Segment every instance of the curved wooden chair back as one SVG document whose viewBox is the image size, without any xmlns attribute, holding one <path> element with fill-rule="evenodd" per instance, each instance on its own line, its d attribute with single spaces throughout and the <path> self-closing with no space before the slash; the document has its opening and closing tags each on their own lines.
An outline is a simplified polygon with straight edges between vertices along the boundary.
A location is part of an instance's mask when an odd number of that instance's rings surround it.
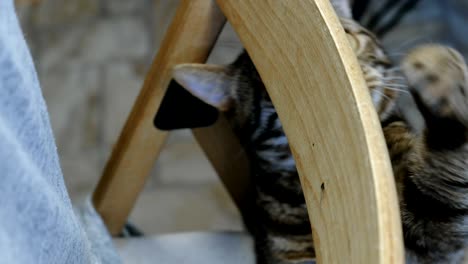
<svg viewBox="0 0 468 264">
<path fill-rule="evenodd" d="M 182 0 L 177 12 L 151 68 L 93 196 L 93 203 L 113 235 L 120 232 L 164 143 L 167 133 L 154 128 L 153 120 L 171 79 L 171 68 L 178 63 L 205 62 L 227 18 L 237 32 L 258 70 L 273 101 L 283 125 L 296 161 L 309 212 L 319 263 L 364 263 L 387 264 L 404 263 L 402 235 L 398 204 L 391 167 L 379 121 L 374 109 L 357 60 L 348 44 L 344 31 L 328 0 L 290 1 L 266 0 L 217 0 Z M 242 149 L 222 117 L 214 126 L 192 130 L 195 136 L 240 209 L 243 210 L 248 189 L 248 163 L 244 154 L 235 163 L 230 160 L 232 153 L 242 153 Z"/>
</svg>

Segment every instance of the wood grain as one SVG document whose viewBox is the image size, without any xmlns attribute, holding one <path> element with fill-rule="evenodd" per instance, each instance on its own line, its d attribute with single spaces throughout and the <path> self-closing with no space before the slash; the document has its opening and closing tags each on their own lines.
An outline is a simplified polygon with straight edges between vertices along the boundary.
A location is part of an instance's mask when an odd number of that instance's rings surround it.
<svg viewBox="0 0 468 264">
<path fill-rule="evenodd" d="M 228 192 L 241 212 L 243 216 L 247 216 L 250 212 L 252 203 L 252 188 L 250 178 L 249 163 L 246 154 L 225 118 L 221 117 L 214 125 L 206 128 L 193 129 L 192 131 L 197 141 L 201 147 L 226 188 Z"/>
<path fill-rule="evenodd" d="M 121 231 L 134 204 L 143 187 L 146 180 L 165 141 L 167 133 L 156 129 L 153 125 L 153 119 L 158 109 L 172 76 L 172 67 L 178 63 L 199 62 L 205 62 L 219 34 L 225 23 L 225 18 L 212 0 L 182 0 L 180 4 L 159 51 L 148 73 L 143 86 L 103 172 L 102 176 L 93 195 L 93 202 L 96 209 L 103 219 L 111 234 L 115 235 Z"/>
<path fill-rule="evenodd" d="M 271 96 L 283 124 L 296 160 L 314 232 L 314 238 L 320 263 L 390 264 L 403 263 L 403 250 L 402 233 L 397 199 L 391 167 L 381 128 L 359 66 L 338 20 L 328 0 L 301 1 L 257 0 L 217 0 L 218 4 L 238 34 L 253 60 Z"/>
</svg>

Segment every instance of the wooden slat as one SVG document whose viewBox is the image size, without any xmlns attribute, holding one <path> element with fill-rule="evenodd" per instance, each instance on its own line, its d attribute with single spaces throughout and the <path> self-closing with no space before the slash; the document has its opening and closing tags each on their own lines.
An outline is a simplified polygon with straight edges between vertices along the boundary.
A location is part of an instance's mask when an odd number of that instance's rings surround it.
<svg viewBox="0 0 468 264">
<path fill-rule="evenodd" d="M 225 118 L 221 117 L 212 127 L 193 129 L 192 132 L 215 170 L 222 181 L 228 192 L 243 215 L 246 216 L 251 208 L 252 203 L 250 179 L 249 166 L 246 154 L 244 151 Z"/>
<path fill-rule="evenodd" d="M 102 217 L 111 234 L 119 234 L 136 200 L 165 141 L 167 133 L 157 130 L 153 125 L 153 119 L 161 102 L 171 78 L 172 67 L 178 63 L 199 62 L 205 62 L 225 22 L 225 18 L 212 0 L 183 0 L 180 4 L 159 51 L 146 78 L 143 86 L 103 172 L 102 177 L 93 195 L 93 202 L 98 212 Z"/>
<path fill-rule="evenodd" d="M 261 0 L 216 0 L 247 48 L 270 94 L 282 121 L 297 163 L 314 232 L 314 238 L 320 263 L 393 264 L 403 262 L 403 246 L 398 204 L 391 167 L 381 128 L 359 66 L 329 1 L 325 0 Z"/>
</svg>

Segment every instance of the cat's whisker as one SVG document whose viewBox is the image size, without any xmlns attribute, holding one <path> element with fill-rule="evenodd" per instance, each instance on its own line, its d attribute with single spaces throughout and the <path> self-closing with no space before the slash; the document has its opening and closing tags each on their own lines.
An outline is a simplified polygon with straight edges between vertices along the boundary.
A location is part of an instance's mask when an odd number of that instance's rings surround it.
<svg viewBox="0 0 468 264">
<path fill-rule="evenodd" d="M 388 96 L 386 95 L 382 92 L 376 89 L 372 91 L 375 92 L 383 96 L 385 100 L 386 99 L 390 101 L 393 100 Z"/>
<path fill-rule="evenodd" d="M 397 76 L 394 76 L 390 77 L 383 77 L 382 80 L 389 81 L 406 81 L 406 78 L 404 77 Z"/>
<path fill-rule="evenodd" d="M 395 88 L 400 88 L 407 89 L 408 87 L 407 85 L 395 83 L 385 83 L 385 86 L 387 86 Z"/>
<path fill-rule="evenodd" d="M 396 91 L 401 92 L 409 94 L 410 93 L 409 91 L 397 88 L 391 87 L 387 85 L 388 86 L 381 86 L 385 89 Z"/>
<path fill-rule="evenodd" d="M 382 77 L 384 79 L 395 79 L 406 80 L 406 78 L 402 76 L 396 75 L 391 75 Z"/>
<path fill-rule="evenodd" d="M 398 89 L 401 90 L 408 91 L 407 89 L 408 87 L 404 85 L 401 85 L 395 84 L 386 83 L 381 86 L 390 88 L 394 89 Z"/>
<path fill-rule="evenodd" d="M 401 72 L 402 70 L 401 66 L 397 66 L 387 69 L 383 70 L 387 73 L 390 73 Z"/>
</svg>

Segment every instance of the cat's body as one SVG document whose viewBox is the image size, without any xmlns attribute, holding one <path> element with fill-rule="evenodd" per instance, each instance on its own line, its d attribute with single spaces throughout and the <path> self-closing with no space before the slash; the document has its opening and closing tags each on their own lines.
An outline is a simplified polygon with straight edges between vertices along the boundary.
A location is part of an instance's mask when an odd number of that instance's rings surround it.
<svg viewBox="0 0 468 264">
<path fill-rule="evenodd" d="M 454 112 L 450 107 L 455 108 L 453 103 L 437 103 L 435 107 L 426 100 L 428 91 L 418 78 L 408 82 L 415 87 L 416 98 L 427 124 L 424 131 L 414 131 L 409 123 L 398 115 L 395 109 L 395 102 L 401 85 L 407 83 L 399 79 L 404 76 L 396 71 L 373 35 L 351 20 L 342 18 L 342 23 L 360 64 L 370 91 L 375 106 L 381 120 L 392 160 L 400 201 L 408 263 L 457 263 L 468 234 L 468 185 L 466 132 L 467 124 L 459 118 L 466 118 L 466 105 Z M 224 111 L 248 153 L 252 167 L 252 178 L 256 189 L 254 215 L 246 218 L 247 226 L 254 236 L 259 264 L 313 263 L 314 253 L 310 225 L 304 199 L 294 161 L 285 135 L 275 110 L 258 73 L 245 51 L 230 66 L 182 65 L 175 68 L 175 79 L 196 96 Z M 451 126 L 452 131 L 443 131 L 451 139 L 460 137 L 454 142 L 440 138 L 438 124 L 448 120 L 458 125 Z M 464 79 L 456 84 L 459 94 L 465 92 L 468 81 Z M 452 92 L 438 94 L 440 100 L 445 101 Z M 414 74 L 409 67 L 404 68 L 406 74 Z M 447 109 L 439 116 L 438 109 Z M 464 84 L 461 93 L 458 83 Z"/>
<path fill-rule="evenodd" d="M 258 257 L 258 263 L 289 263 L 294 260 L 307 260 L 316 256 L 313 248 L 310 223 L 295 163 L 279 118 L 255 68 L 247 53 L 243 52 L 233 65 L 234 74 L 241 86 L 236 92 L 238 102 L 249 102 L 249 104 L 241 104 L 246 107 L 240 112 L 228 113 L 228 117 L 246 149 L 250 160 L 252 181 L 255 187 L 255 206 L 246 221 L 248 227 L 257 239 L 257 252 L 262 252 Z M 243 123 L 237 117 L 248 117 Z M 244 98 L 251 98 L 251 101 Z"/>
</svg>

